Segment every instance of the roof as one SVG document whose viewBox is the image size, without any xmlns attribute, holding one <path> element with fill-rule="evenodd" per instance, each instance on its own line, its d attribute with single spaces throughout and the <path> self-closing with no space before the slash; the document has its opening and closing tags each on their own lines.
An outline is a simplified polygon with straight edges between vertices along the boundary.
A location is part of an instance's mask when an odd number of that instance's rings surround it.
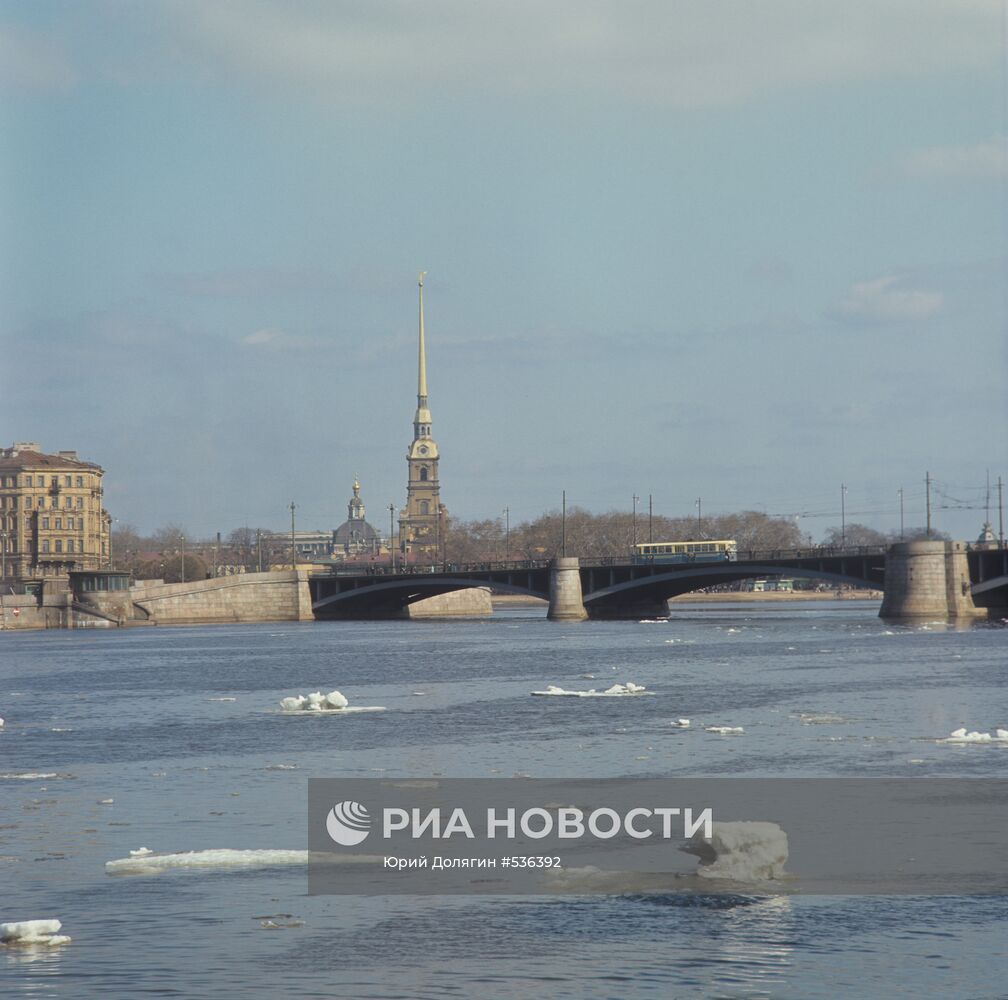
<svg viewBox="0 0 1008 1000">
<path fill-rule="evenodd" d="M 100 466 L 94 463 L 52 455 L 30 450 L 17 450 L 6 448 L 0 451 L 0 470 L 16 470 L 41 468 L 50 469 L 77 469 L 93 471 L 102 471 Z"/>
<path fill-rule="evenodd" d="M 336 529 L 333 534 L 333 542 L 337 544 L 344 544 L 350 541 L 362 541 L 367 542 L 379 540 L 380 536 L 377 530 L 365 520 L 359 519 L 353 519 L 345 522 Z"/>
</svg>

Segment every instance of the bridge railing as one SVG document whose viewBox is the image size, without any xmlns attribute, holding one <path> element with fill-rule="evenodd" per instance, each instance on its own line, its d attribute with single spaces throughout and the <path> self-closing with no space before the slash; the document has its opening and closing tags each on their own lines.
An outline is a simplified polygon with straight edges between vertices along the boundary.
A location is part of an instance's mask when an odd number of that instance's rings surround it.
<svg viewBox="0 0 1008 1000">
<path fill-rule="evenodd" d="M 331 567 L 324 575 L 333 576 L 413 576 L 431 574 L 447 574 L 461 572 L 498 572 L 532 570 L 548 568 L 552 561 L 547 559 L 539 560 L 499 560 L 476 562 L 453 562 L 445 561 L 434 564 L 398 566 L 393 567 L 387 564 L 362 564 Z"/>
</svg>

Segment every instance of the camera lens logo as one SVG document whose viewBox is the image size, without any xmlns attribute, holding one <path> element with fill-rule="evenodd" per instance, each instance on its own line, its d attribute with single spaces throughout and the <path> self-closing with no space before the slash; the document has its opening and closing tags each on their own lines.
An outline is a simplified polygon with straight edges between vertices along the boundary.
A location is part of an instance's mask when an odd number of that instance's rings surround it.
<svg viewBox="0 0 1008 1000">
<path fill-rule="evenodd" d="M 340 846 L 355 846 L 363 842 L 370 832 L 371 819 L 367 810 L 363 805 L 351 800 L 345 800 L 336 804 L 329 812 L 326 819 L 326 827 L 329 837 Z"/>
</svg>

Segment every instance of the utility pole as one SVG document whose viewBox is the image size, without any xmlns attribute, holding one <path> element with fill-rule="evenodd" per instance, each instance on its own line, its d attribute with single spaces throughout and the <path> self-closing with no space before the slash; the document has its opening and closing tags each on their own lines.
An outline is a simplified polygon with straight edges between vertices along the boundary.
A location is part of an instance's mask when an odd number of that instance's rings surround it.
<svg viewBox="0 0 1008 1000">
<path fill-rule="evenodd" d="M 1002 477 L 998 476 L 998 495 L 999 517 L 999 541 L 1002 548 L 1005 543 L 1004 530 L 1004 519 L 1003 490 Z"/>
<path fill-rule="evenodd" d="M 900 507 L 900 540 L 904 541 L 904 491 L 901 486 L 898 491 Z"/>
<path fill-rule="evenodd" d="M 562 527 L 561 550 L 561 556 L 566 557 L 566 492 L 564 489 L 562 496 Z"/>
<path fill-rule="evenodd" d="M 295 515 L 296 505 L 292 500 L 289 506 L 291 514 L 291 550 L 292 570 L 296 571 L 296 556 L 295 533 Z"/>
<path fill-rule="evenodd" d="M 390 516 L 390 526 L 389 545 L 392 571 L 395 572 L 396 568 L 396 554 L 394 540 L 394 504 L 390 503 L 388 508 Z"/>
<path fill-rule="evenodd" d="M 649 494 L 649 504 L 648 527 L 648 539 L 649 543 L 653 542 L 653 532 L 652 528 L 653 516 L 653 498 L 651 494 Z"/>
<path fill-rule="evenodd" d="M 847 487 L 843 484 L 841 484 L 841 517 L 842 521 L 841 528 L 841 548 L 844 548 L 846 543 L 845 522 L 845 498 L 847 491 Z"/>
<path fill-rule="evenodd" d="M 632 498 L 633 508 L 633 546 L 636 547 L 637 543 L 637 505 L 640 499 L 635 493 Z"/>
<path fill-rule="evenodd" d="M 930 539 L 932 532 L 931 496 L 931 481 L 929 471 L 927 471 L 925 480 L 926 486 L 926 537 Z"/>
<path fill-rule="evenodd" d="M 506 506 L 503 511 L 505 516 L 506 524 L 505 551 L 505 561 L 509 561 L 509 537 L 510 533 L 509 522 L 509 507 Z"/>
</svg>

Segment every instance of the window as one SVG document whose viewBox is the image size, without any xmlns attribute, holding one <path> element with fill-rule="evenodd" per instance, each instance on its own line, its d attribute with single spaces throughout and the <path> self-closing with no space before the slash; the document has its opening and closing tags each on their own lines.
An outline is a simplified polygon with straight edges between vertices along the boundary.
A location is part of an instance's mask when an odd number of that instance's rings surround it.
<svg viewBox="0 0 1008 1000">
<path fill-rule="evenodd" d="M 62 530 L 62 519 L 58 517 L 55 520 L 54 528 L 58 530 Z"/>
<path fill-rule="evenodd" d="M 67 553 L 74 553 L 74 541 L 71 539 L 67 541 Z"/>
<path fill-rule="evenodd" d="M 67 518 L 66 520 L 67 530 L 74 530 L 74 518 Z"/>
<path fill-rule="evenodd" d="M 32 502 L 33 498 L 30 496 L 26 496 L 24 505 L 26 509 L 30 509 L 32 506 Z"/>
<path fill-rule="evenodd" d="M 83 487 L 84 484 L 83 480 L 83 476 L 78 475 L 76 478 L 76 487 Z"/>
<path fill-rule="evenodd" d="M 429 505 L 428 501 L 421 501 L 419 506 L 421 515 L 429 515 Z"/>
<path fill-rule="evenodd" d="M 76 497 L 76 509 L 83 509 L 83 497 Z"/>
<path fill-rule="evenodd" d="M 64 480 L 64 485 L 68 487 L 72 485 L 72 477 L 69 475 L 65 475 Z"/>
<path fill-rule="evenodd" d="M 50 525 L 50 519 L 47 517 L 43 517 L 41 520 L 43 529 L 49 529 Z"/>
<path fill-rule="evenodd" d="M 62 553 L 62 540 L 58 539 L 55 542 L 55 553 Z"/>
<path fill-rule="evenodd" d="M 428 481 L 428 469 L 425 467 L 421 467 L 419 474 L 420 481 Z"/>
<path fill-rule="evenodd" d="M 48 538 L 42 541 L 41 551 L 44 553 L 48 553 L 50 544 Z"/>
<path fill-rule="evenodd" d="M 73 505 L 73 498 L 67 496 L 65 499 L 65 509 L 71 509 Z"/>
<path fill-rule="evenodd" d="M 26 475 L 24 478 L 24 485 L 28 487 L 33 487 L 33 475 Z"/>
</svg>

